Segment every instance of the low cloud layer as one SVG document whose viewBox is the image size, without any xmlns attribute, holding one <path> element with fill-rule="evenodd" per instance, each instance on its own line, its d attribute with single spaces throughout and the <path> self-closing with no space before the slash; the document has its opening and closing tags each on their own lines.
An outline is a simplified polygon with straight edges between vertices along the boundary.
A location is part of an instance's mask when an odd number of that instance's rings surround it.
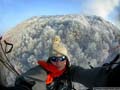
<svg viewBox="0 0 120 90">
<path fill-rule="evenodd" d="M 116 10 L 117 13 L 115 21 L 118 25 L 120 29 L 120 3 L 119 1 L 119 5 Z"/>
<path fill-rule="evenodd" d="M 110 14 L 108 13 L 112 12 L 115 8 L 115 7 L 119 5 L 119 2 L 120 0 L 95 0 L 91 3 L 87 3 L 90 4 L 89 7 L 89 11 L 94 14 L 105 18 Z"/>
<path fill-rule="evenodd" d="M 120 23 L 119 25 L 120 21 L 120 0 L 92 0 L 91 2 L 88 0 L 85 6 L 86 8 L 85 9 L 87 10 L 82 11 L 86 14 L 95 15 L 103 17 L 103 18 L 108 20 L 112 22 L 118 26 L 119 28 Z"/>
</svg>

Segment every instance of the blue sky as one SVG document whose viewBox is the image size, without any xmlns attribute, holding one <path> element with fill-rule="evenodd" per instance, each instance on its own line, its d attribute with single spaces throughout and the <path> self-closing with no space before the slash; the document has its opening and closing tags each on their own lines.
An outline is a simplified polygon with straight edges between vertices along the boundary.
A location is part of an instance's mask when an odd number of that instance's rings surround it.
<svg viewBox="0 0 120 90">
<path fill-rule="evenodd" d="M 4 34 L 8 30 L 13 27 L 14 27 L 18 24 L 27 19 L 31 18 L 33 16 L 50 15 L 59 15 L 74 14 L 78 14 L 83 15 L 81 14 L 95 15 L 100 16 L 107 20 L 108 20 L 117 25 L 119 25 L 119 20 L 116 18 L 120 18 L 119 15 L 120 17 L 119 11 L 120 13 L 120 0 L 0 0 L 0 34 Z"/>
</svg>

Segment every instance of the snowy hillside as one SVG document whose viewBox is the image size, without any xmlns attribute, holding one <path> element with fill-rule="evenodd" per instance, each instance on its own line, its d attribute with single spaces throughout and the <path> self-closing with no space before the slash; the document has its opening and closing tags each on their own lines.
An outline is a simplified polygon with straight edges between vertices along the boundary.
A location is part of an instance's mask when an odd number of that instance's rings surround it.
<svg viewBox="0 0 120 90">
<path fill-rule="evenodd" d="M 49 55 L 49 48 L 51 44 L 51 40 L 53 36 L 57 34 L 58 35 L 62 38 L 62 42 L 65 44 L 68 49 L 71 62 L 73 64 L 79 65 L 85 68 L 90 68 L 88 64 L 89 61 L 94 67 L 95 67 L 103 63 L 104 60 L 108 57 L 109 53 L 108 51 L 120 42 L 120 30 L 117 28 L 112 24 L 107 21 L 106 21 L 100 17 L 94 16 L 89 16 L 72 15 L 68 15 L 64 16 L 49 16 L 33 17 L 23 22 L 15 27 L 5 34 L 3 38 L 8 41 L 14 44 L 14 48 L 12 52 L 8 55 L 9 58 L 13 64 L 17 69 L 18 71 L 23 73 L 36 65 L 36 61 L 41 59 L 46 61 Z"/>
</svg>

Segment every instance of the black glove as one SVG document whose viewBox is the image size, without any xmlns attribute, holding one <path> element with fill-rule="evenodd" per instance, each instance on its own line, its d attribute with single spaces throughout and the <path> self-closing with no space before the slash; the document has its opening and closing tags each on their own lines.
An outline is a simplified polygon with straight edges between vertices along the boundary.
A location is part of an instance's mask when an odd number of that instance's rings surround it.
<svg viewBox="0 0 120 90">
<path fill-rule="evenodd" d="M 32 90 L 32 88 L 35 84 L 35 82 L 34 81 L 30 81 L 26 80 L 22 77 L 18 78 L 17 78 L 15 83 L 15 87 L 19 88 L 17 87 L 21 88 L 21 90 Z M 24 89 L 22 89 L 22 88 L 23 88 Z M 18 88 L 18 90 L 19 90 L 19 89 Z"/>
</svg>

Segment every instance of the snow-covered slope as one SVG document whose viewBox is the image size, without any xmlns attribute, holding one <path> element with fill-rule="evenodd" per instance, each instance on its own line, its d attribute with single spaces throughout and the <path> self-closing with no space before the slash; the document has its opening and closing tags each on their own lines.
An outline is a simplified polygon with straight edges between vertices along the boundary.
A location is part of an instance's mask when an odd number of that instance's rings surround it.
<svg viewBox="0 0 120 90">
<path fill-rule="evenodd" d="M 107 21 L 106 21 L 100 17 L 94 16 L 90 16 L 70 15 L 64 15 L 62 16 L 43 16 L 33 17 L 21 23 L 15 27 L 5 34 L 3 38 L 8 41 L 14 44 L 14 48 L 13 50 L 8 56 L 11 61 L 15 67 L 20 72 L 24 72 L 29 69 L 36 65 L 36 61 L 42 59 L 47 60 L 47 59 L 49 55 L 49 48 L 51 44 L 51 40 L 54 35 L 58 35 L 62 38 L 62 42 L 65 44 L 68 49 L 71 62 L 73 64 L 79 65 L 85 68 L 90 68 L 88 64 L 89 61 L 93 66 L 97 66 L 103 63 L 103 62 L 107 57 L 109 54 L 108 50 L 112 48 L 120 42 L 120 30 L 114 26 L 114 25 Z"/>
</svg>

